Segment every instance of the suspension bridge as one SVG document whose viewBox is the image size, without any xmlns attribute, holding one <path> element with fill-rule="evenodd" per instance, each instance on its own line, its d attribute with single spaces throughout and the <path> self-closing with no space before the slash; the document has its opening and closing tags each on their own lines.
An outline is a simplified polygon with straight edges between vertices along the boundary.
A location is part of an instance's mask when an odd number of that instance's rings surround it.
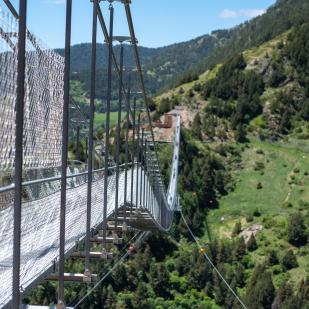
<svg viewBox="0 0 309 309">
<path fill-rule="evenodd" d="M 166 189 L 161 175 L 151 118 L 134 28 L 129 0 L 108 0 L 106 8 L 101 0 L 93 0 L 88 4 L 93 6 L 90 101 L 88 113 L 84 117 L 88 132 L 87 156 L 85 166 L 70 164 L 68 157 L 70 119 L 70 79 L 71 67 L 70 58 L 72 10 L 72 0 L 66 0 L 65 52 L 63 57 L 45 46 L 27 27 L 27 0 L 20 0 L 18 13 L 9 0 L 0 1 L 0 212 L 0 308 L 20 308 L 22 297 L 28 294 L 36 285 L 44 280 L 58 280 L 58 308 L 65 308 L 64 286 L 66 281 L 92 285 L 103 279 L 91 271 L 91 259 L 109 260 L 114 258 L 111 246 L 123 244 L 122 236 L 128 231 L 170 231 L 174 214 L 179 207 L 177 189 L 181 120 L 179 115 L 174 115 L 174 137 L 169 184 Z M 102 31 L 108 51 L 107 84 L 99 87 L 106 87 L 107 93 L 105 108 L 106 117 L 104 139 L 101 153 L 97 154 L 95 146 L 94 116 L 96 95 L 97 41 L 98 31 Z M 136 67 L 132 73 L 139 79 L 139 89 L 131 89 L 130 76 L 125 81 L 124 43 L 132 46 Z M 115 6 L 125 10 L 130 36 L 115 36 L 113 31 Z M 116 128 L 110 125 L 113 71 L 117 72 L 118 90 L 118 116 Z M 79 274 L 65 274 L 64 260 L 72 257 L 82 259 L 84 263 L 84 272 Z M 141 91 L 144 111 L 137 109 L 137 99 L 135 93 Z M 120 59 L 116 58 L 114 51 L 114 42 L 120 43 Z M 103 164 L 95 170 L 94 160 L 99 156 Z M 104 8 L 109 15 L 109 26 L 105 23 Z M 93 251 L 93 243 L 102 245 L 100 250 Z M 145 233 L 135 234 L 135 239 L 140 240 Z M 127 116 L 122 122 L 122 112 Z"/>
</svg>

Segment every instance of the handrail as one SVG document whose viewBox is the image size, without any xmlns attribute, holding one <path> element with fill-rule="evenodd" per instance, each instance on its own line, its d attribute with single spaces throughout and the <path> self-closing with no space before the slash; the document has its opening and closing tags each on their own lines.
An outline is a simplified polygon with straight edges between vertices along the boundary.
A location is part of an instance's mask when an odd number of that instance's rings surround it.
<svg viewBox="0 0 309 309">
<path fill-rule="evenodd" d="M 47 178 L 39 179 L 28 181 L 23 182 L 21 186 L 26 187 L 37 184 L 42 184 L 44 183 L 57 181 L 61 180 L 61 175 L 57 176 Z M 4 193 L 13 190 L 15 187 L 14 183 L 10 184 L 10 185 L 3 187 L 0 188 L 0 193 Z M 67 175 L 67 179 L 78 178 L 76 177 L 84 176 L 88 174 L 88 170 L 84 172 L 77 173 L 75 174 Z M 93 169 L 93 173 L 97 173 L 102 172 L 106 169 L 105 168 L 103 168 L 94 170 Z M 108 171 L 116 170 L 116 166 L 108 167 Z M 137 162 L 133 163 L 132 162 L 127 165 L 131 166 Z M 124 164 L 123 164 L 118 167 L 123 167 L 126 165 Z"/>
</svg>

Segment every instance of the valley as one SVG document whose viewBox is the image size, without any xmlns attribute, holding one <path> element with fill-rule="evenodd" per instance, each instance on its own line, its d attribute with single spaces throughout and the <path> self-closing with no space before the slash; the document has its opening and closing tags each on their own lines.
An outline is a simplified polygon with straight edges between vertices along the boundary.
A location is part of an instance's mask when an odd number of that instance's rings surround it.
<svg viewBox="0 0 309 309">
<path fill-rule="evenodd" d="M 203 255 L 205 251 L 227 281 L 250 309 L 308 309 L 309 299 L 309 71 L 309 0 L 278 0 L 266 13 L 232 29 L 215 31 L 208 35 L 186 42 L 156 49 L 140 48 L 146 85 L 149 90 L 149 103 L 152 121 L 160 124 L 168 113 L 177 109 L 182 117 L 182 122 L 178 189 L 182 211 L 195 235 L 203 246 L 202 251 L 198 249 L 178 213 L 170 233 L 155 233 L 150 235 L 125 264 L 121 264 L 81 308 L 144 309 L 176 309 L 180 308 L 213 309 L 221 308 L 234 309 L 242 308 Z M 73 47 L 72 99 L 86 114 L 89 101 L 89 78 L 90 44 Z M 106 63 L 106 47 L 99 45 L 101 53 L 97 74 L 98 96 L 96 101 L 95 128 L 99 142 L 104 136 L 105 107 Z M 158 155 L 165 183 L 168 184 L 170 160 L 173 146 L 161 143 L 158 147 Z M 39 286 L 29 297 L 33 300 L 43 300 L 47 304 L 57 297 L 55 285 L 48 283 Z M 161 129 L 157 126 L 154 130 L 157 141 L 173 141 L 173 126 Z M 69 285 L 66 291 L 71 302 L 87 289 Z M 112 139 L 116 123 L 117 94 L 115 90 L 112 102 Z M 82 270 L 82 265 L 68 262 L 67 269 Z M 129 59 L 131 50 L 126 46 L 127 66 L 133 65 Z M 125 132 L 125 119 L 123 111 L 122 136 Z M 71 159 L 84 160 L 78 157 L 71 150 Z M 137 93 L 139 108 L 144 103 Z M 133 89 L 137 82 L 133 76 Z M 104 268 L 99 262 L 95 267 Z M 119 47 L 115 49 L 118 58 Z"/>
</svg>

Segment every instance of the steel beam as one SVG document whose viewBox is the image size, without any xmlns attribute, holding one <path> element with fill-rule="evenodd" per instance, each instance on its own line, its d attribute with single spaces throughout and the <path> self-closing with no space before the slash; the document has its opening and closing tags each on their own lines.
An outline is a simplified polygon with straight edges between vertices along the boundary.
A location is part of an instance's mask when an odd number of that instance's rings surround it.
<svg viewBox="0 0 309 309">
<path fill-rule="evenodd" d="M 14 219 L 13 265 L 13 271 L 12 294 L 13 292 L 12 303 L 13 309 L 19 308 L 20 304 L 20 269 L 21 247 L 21 229 L 22 207 L 22 188 L 23 166 L 23 138 L 24 116 L 25 81 L 25 76 L 26 60 L 25 56 L 26 48 L 26 30 L 27 8 L 27 0 L 20 0 L 19 5 L 19 24 L 18 47 L 17 81 L 17 93 L 15 111 L 16 109 L 16 120 L 15 143 L 15 156 L 14 179 L 15 186 L 14 197 Z"/>
<path fill-rule="evenodd" d="M 91 85 L 90 96 L 89 119 L 89 127 L 88 146 L 89 150 L 88 159 L 88 172 L 87 195 L 87 207 L 86 230 L 85 249 L 86 253 L 85 258 L 85 272 L 90 271 L 90 244 L 91 212 L 92 192 L 93 170 L 93 148 L 94 117 L 95 94 L 96 78 L 96 56 L 97 34 L 97 0 L 93 0 L 93 13 L 92 36 L 92 44 L 91 67 Z"/>
<path fill-rule="evenodd" d="M 65 251 L 65 235 L 66 213 L 66 196 L 67 174 L 68 146 L 68 127 L 69 113 L 70 91 L 70 67 L 71 45 L 71 32 L 72 10 L 72 0 L 66 0 L 66 18 L 65 41 L 65 57 L 64 80 L 64 92 L 63 115 L 63 123 L 62 146 L 62 155 L 61 178 L 61 194 L 60 217 L 60 236 L 59 259 L 59 273 L 58 280 L 59 278 L 58 300 L 64 302 L 64 273 Z"/>
</svg>

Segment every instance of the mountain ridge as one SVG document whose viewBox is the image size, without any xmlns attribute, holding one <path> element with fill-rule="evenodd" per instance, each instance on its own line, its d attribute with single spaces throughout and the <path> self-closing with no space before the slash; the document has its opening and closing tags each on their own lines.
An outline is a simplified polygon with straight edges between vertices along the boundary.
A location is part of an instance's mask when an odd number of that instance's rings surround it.
<svg viewBox="0 0 309 309">
<path fill-rule="evenodd" d="M 188 41 L 173 44 L 164 47 L 156 48 L 139 47 L 141 60 L 144 72 L 146 87 L 149 91 L 149 95 L 154 95 L 180 83 L 184 80 L 193 80 L 197 74 L 200 74 L 213 66 L 217 63 L 222 63 L 234 54 L 264 43 L 268 41 L 293 27 L 301 24 L 309 20 L 309 0 L 280 0 L 268 9 L 266 13 L 242 24 L 230 29 L 216 30 L 210 33 Z M 72 71 L 74 72 L 73 79 L 78 79 L 85 85 L 85 89 L 89 92 L 91 43 L 84 43 L 72 47 Z M 100 85 L 105 84 L 106 80 L 107 49 L 104 48 L 104 44 L 98 44 L 98 74 L 100 77 L 98 81 Z M 132 51 L 127 44 L 125 47 L 125 62 L 128 67 L 134 67 Z M 105 98 L 104 90 L 99 90 L 99 98 Z M 119 56 L 119 46 L 115 46 L 115 52 L 118 59 Z M 62 55 L 64 50 L 57 50 Z"/>
</svg>

